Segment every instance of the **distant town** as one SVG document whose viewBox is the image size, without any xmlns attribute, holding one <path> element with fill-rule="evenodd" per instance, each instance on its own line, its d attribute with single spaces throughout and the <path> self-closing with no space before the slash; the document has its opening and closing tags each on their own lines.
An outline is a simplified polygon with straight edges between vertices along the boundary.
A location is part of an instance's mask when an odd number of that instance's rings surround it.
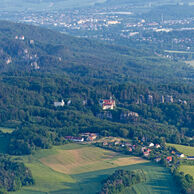
<svg viewBox="0 0 194 194">
<path fill-rule="evenodd" d="M 171 18 L 165 17 L 162 13 L 158 19 L 151 19 L 145 15 L 137 14 L 137 6 L 132 6 L 130 5 L 125 7 L 118 6 L 108 7 L 101 7 L 95 6 L 91 8 L 68 9 L 64 10 L 34 12 L 32 11 L 15 12 L 10 14 L 3 11 L 0 12 L 0 18 L 25 23 L 47 27 L 61 32 L 62 33 L 70 34 L 76 36 L 118 43 L 128 41 L 134 41 L 137 43 L 156 44 L 165 49 L 183 51 L 188 53 L 181 53 L 183 54 L 188 54 L 180 57 L 186 59 L 192 59 L 194 50 L 192 46 L 194 41 L 190 35 L 194 29 L 194 17 Z M 156 52 L 155 54 L 169 58 L 176 57 L 166 50 L 164 53 Z M 170 45 L 168 40 L 166 43 L 164 37 L 168 38 L 168 33 L 176 33 L 170 36 Z M 180 36 L 181 32 L 187 32 L 188 36 Z M 179 36 L 175 36 L 177 32 Z M 160 36 L 163 36 L 162 40 Z M 135 13 L 132 11 L 135 10 Z M 167 44 L 168 41 L 168 48 Z"/>
</svg>

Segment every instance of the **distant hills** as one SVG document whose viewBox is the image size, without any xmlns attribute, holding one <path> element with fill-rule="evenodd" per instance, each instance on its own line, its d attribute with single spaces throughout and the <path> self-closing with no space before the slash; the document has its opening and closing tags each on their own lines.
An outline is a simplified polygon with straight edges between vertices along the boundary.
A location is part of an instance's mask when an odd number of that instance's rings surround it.
<svg viewBox="0 0 194 194">
<path fill-rule="evenodd" d="M 10 22 L 0 21 L 0 53 L 1 57 L 0 64 L 0 71 L 19 70 L 26 70 L 30 71 L 34 69 L 35 62 L 36 62 L 41 72 L 45 71 L 55 73 L 61 73 L 65 72 L 71 74 L 79 74 L 83 76 L 100 77 L 117 80 L 121 81 L 121 79 L 125 78 L 133 80 L 138 79 L 148 80 L 153 78 L 156 80 L 166 78 L 167 80 L 169 76 L 176 78 L 177 75 L 179 78 L 187 76 L 186 71 L 190 72 L 189 67 L 180 65 L 163 58 L 158 57 L 152 53 L 150 53 L 144 48 L 137 50 L 130 47 L 104 44 L 92 40 L 76 38 L 56 32 L 38 27 L 21 24 L 15 24 Z M 181 71 L 183 67 L 185 71 Z"/>
</svg>

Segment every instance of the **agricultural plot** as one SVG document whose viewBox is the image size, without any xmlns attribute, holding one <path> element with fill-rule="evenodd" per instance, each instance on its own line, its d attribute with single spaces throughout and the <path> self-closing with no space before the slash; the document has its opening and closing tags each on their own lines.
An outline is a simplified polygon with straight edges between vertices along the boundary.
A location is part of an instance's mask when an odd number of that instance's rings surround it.
<svg viewBox="0 0 194 194">
<path fill-rule="evenodd" d="M 79 149 L 65 150 L 59 150 L 57 154 L 53 155 L 40 159 L 41 162 L 45 165 L 58 172 L 59 172 L 67 174 L 77 174 L 89 172 L 99 170 L 118 167 L 119 166 L 125 166 L 133 164 L 144 163 L 148 162 L 149 161 L 136 157 L 127 157 L 118 153 L 114 152 L 110 152 L 110 151 L 95 147 L 87 146 L 84 147 Z"/>
<path fill-rule="evenodd" d="M 74 144 L 69 144 L 67 145 L 54 147 L 49 150 L 41 150 L 30 156 L 20 157 L 31 170 L 36 182 L 35 186 L 25 187 L 16 194 L 43 194 L 47 193 L 56 194 L 72 194 L 76 193 L 83 194 L 94 194 L 101 189 L 101 181 L 111 174 L 117 169 L 123 169 L 127 170 L 142 169 L 145 171 L 147 180 L 145 183 L 139 184 L 132 188 L 134 192 L 153 193 L 174 193 L 178 193 L 174 184 L 172 177 L 166 169 L 150 162 L 137 157 L 127 157 L 124 155 L 110 151 L 88 145 Z M 125 193 L 129 193 L 127 189 Z"/>
<path fill-rule="evenodd" d="M 54 147 L 49 150 L 41 150 L 30 156 L 20 157 L 19 159 L 25 162 L 26 165 L 30 168 L 35 179 L 36 184 L 33 186 L 25 187 L 20 191 L 14 194 L 43 194 L 47 193 L 54 194 L 94 194 L 101 189 L 101 181 L 111 174 L 117 169 L 133 170 L 136 169 L 143 169 L 146 174 L 147 181 L 145 183 L 139 184 L 132 188 L 134 192 L 145 193 L 178 193 L 175 186 L 172 178 L 167 169 L 137 157 L 131 157 L 110 151 L 88 145 L 74 144 L 69 144 L 67 145 Z M 128 193 L 127 189 L 125 193 Z"/>
<path fill-rule="evenodd" d="M 194 147 L 189 146 L 185 146 L 177 144 L 167 144 L 167 145 L 175 148 L 180 152 L 186 155 L 187 156 L 193 156 L 194 154 Z"/>
</svg>

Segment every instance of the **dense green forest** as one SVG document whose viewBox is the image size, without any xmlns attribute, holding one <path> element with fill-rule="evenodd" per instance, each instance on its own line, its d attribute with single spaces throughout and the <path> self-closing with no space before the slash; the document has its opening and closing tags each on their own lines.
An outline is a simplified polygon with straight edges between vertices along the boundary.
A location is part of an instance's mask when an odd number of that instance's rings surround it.
<svg viewBox="0 0 194 194">
<path fill-rule="evenodd" d="M 86 39 L 75 38 L 45 29 L 32 26 L 1 21 L 0 30 L 0 118 L 1 126 L 14 128 L 16 129 L 10 136 L 10 140 L 8 149 L 8 153 L 13 154 L 29 154 L 34 150 L 38 148 L 48 148 L 54 145 L 66 143 L 65 135 L 77 135 L 81 132 L 97 132 L 103 135 L 110 135 L 134 138 L 135 137 L 144 137 L 150 140 L 164 137 L 167 142 L 180 143 L 193 146 L 194 142 L 188 138 L 193 136 L 194 116 L 193 102 L 194 102 L 193 68 L 180 63 L 169 61 L 168 60 L 154 55 L 144 48 L 136 50 L 132 48 L 100 43 Z M 103 111 L 99 105 L 99 100 L 109 98 L 111 95 L 116 101 L 116 109 L 109 111 Z M 53 102 L 65 100 L 65 106 L 61 107 L 55 107 Z M 164 99 L 168 97 L 173 96 L 173 102 Z M 131 112 L 138 113 L 137 117 L 131 116 Z"/>
<path fill-rule="evenodd" d="M 4 194 L 7 191 L 15 191 L 21 188 L 21 186 L 34 184 L 34 181 L 31 174 L 30 170 L 23 165 L 25 164 L 15 161 L 8 156 L 7 156 L 0 154 L 0 193 Z"/>
<path fill-rule="evenodd" d="M 103 186 L 99 194 L 109 194 L 122 193 L 122 191 L 128 187 L 130 187 L 134 185 L 139 183 L 144 182 L 146 181 L 146 177 L 144 171 L 139 169 L 140 170 L 133 171 L 117 170 L 110 176 L 105 180 L 103 182 Z"/>
</svg>

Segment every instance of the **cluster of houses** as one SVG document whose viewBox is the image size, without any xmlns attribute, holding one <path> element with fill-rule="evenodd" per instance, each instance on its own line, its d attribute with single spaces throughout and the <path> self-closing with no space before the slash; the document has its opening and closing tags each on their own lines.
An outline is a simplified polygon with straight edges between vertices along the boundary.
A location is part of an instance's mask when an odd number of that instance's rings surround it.
<svg viewBox="0 0 194 194">
<path fill-rule="evenodd" d="M 20 36 L 16 35 L 15 38 L 17 40 L 25 40 L 25 36 L 23 35 Z"/>
<path fill-rule="evenodd" d="M 97 133 L 93 133 L 87 132 L 88 133 L 83 133 L 76 137 L 77 136 L 65 136 L 65 139 L 70 141 L 77 142 L 85 142 L 83 141 L 91 142 L 95 140 L 98 136 L 98 134 Z"/>
<path fill-rule="evenodd" d="M 127 150 L 127 151 L 133 153 L 131 152 L 135 151 L 138 145 L 129 143 L 130 142 L 116 141 L 112 142 L 104 141 L 103 143 L 102 141 L 102 146 L 110 147 L 114 146 L 118 146 Z M 161 145 L 159 144 L 155 144 L 151 142 L 148 146 L 141 145 L 141 151 L 144 157 L 148 158 L 149 157 L 151 152 L 153 152 L 153 150 L 161 148 Z M 169 163 L 173 161 L 173 156 L 177 156 L 179 158 L 185 158 L 185 156 L 184 154 L 173 151 L 169 154 L 169 155 L 165 157 L 165 160 Z M 158 156 L 156 156 L 154 160 L 156 161 L 154 162 L 160 162 L 162 159 L 162 157 Z M 192 160 L 194 160 L 194 157 L 187 157 L 187 159 Z"/>
</svg>

